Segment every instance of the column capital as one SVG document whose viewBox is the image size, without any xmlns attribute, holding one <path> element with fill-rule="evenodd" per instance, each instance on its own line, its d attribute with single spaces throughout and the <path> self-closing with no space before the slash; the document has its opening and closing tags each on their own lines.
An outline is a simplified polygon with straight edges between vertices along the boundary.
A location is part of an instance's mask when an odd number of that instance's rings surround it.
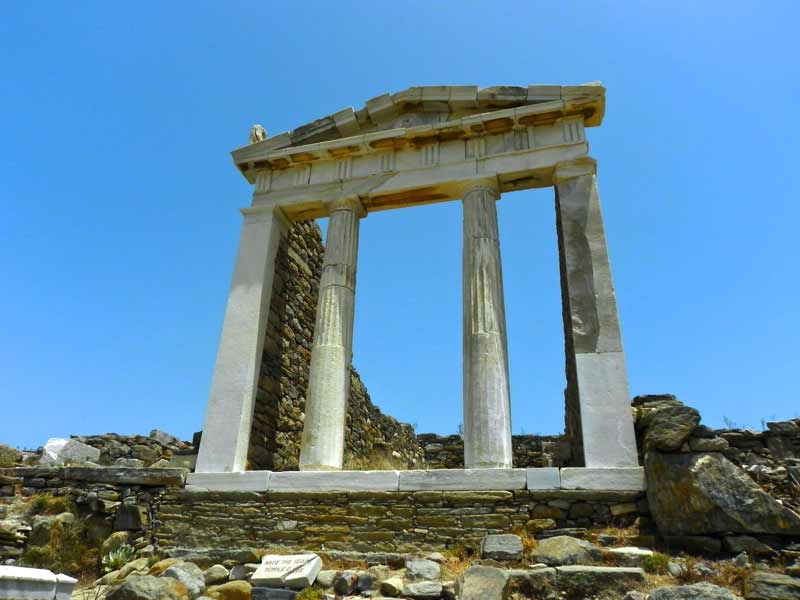
<svg viewBox="0 0 800 600">
<path fill-rule="evenodd" d="M 262 207 L 248 207 L 240 209 L 246 223 L 253 223 L 268 220 L 274 218 L 277 223 L 281 226 L 284 231 L 289 229 L 293 224 L 288 218 L 280 207 L 264 206 Z"/>
<path fill-rule="evenodd" d="M 367 215 L 367 211 L 358 195 L 353 195 L 355 196 L 343 197 L 333 201 L 328 204 L 328 212 L 331 213 L 340 210 L 350 210 L 355 211 L 359 218 L 365 218 Z"/>
<path fill-rule="evenodd" d="M 556 184 L 574 178 L 586 175 L 595 175 L 597 168 L 597 161 L 590 157 L 584 157 L 573 160 L 560 162 L 556 166 L 553 175 L 553 183 Z"/>
<path fill-rule="evenodd" d="M 484 191 L 492 195 L 498 200 L 500 196 L 500 188 L 499 183 L 496 177 L 483 177 L 461 183 L 462 190 L 461 195 L 462 200 L 468 194 L 479 191 Z"/>
</svg>

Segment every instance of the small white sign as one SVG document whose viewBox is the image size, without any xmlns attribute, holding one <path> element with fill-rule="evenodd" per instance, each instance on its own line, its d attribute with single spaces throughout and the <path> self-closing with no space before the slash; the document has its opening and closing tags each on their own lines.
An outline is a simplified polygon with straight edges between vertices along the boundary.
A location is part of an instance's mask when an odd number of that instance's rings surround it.
<svg viewBox="0 0 800 600">
<path fill-rule="evenodd" d="M 319 556 L 313 553 L 285 555 L 265 555 L 260 565 L 251 578 L 251 582 L 254 586 L 275 587 L 305 588 L 312 585 L 321 569 L 322 562 Z"/>
</svg>

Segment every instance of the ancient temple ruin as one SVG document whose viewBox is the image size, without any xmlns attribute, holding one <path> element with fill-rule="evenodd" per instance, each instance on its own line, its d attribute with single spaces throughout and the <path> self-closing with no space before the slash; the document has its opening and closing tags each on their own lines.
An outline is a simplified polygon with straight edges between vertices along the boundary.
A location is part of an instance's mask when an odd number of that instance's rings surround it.
<svg viewBox="0 0 800 600">
<path fill-rule="evenodd" d="M 254 189 L 251 206 L 243 209 L 244 223 L 222 330 L 196 470 L 188 483 L 209 489 L 275 489 L 311 486 L 315 489 L 503 489 L 595 486 L 610 489 L 641 489 L 643 480 L 638 463 L 625 363 L 596 180 L 596 161 L 589 156 L 585 128 L 602 124 L 606 90 L 597 83 L 576 86 L 536 85 L 525 87 L 427 86 L 372 98 L 361 110 L 346 109 L 272 138 L 257 130 L 250 144 L 233 152 L 235 164 Z M 463 209 L 463 407 L 465 469 L 450 473 L 427 471 L 343 472 L 345 421 L 350 382 L 359 223 L 372 212 L 460 199 Z M 505 192 L 554 186 L 564 318 L 567 380 L 567 434 L 573 442 L 575 468 L 560 469 L 513 469 L 512 456 L 506 327 L 496 203 Z M 305 400 L 305 416 L 298 473 L 245 470 L 278 248 L 292 222 L 329 217 L 329 221 Z"/>
</svg>

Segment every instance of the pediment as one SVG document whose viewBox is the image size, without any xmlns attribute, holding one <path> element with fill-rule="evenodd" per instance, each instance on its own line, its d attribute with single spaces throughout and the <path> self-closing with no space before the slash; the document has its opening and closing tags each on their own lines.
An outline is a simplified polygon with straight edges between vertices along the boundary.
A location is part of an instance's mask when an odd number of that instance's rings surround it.
<svg viewBox="0 0 800 600">
<path fill-rule="evenodd" d="M 491 113 L 540 104 L 541 112 L 564 116 L 583 114 L 585 126 L 599 126 L 603 117 L 605 101 L 605 89 L 598 81 L 586 84 L 573 86 L 549 85 L 509 86 L 496 86 L 480 89 L 476 86 L 417 86 L 392 94 L 384 94 L 371 99 L 360 109 L 347 108 L 298 127 L 290 132 L 285 132 L 235 150 L 232 154 L 235 162 L 243 173 L 247 171 L 249 163 L 277 151 L 392 130 L 405 130 L 427 126 L 440 127 L 447 123 L 461 122 L 477 115 L 486 115 L 491 119 Z"/>
</svg>

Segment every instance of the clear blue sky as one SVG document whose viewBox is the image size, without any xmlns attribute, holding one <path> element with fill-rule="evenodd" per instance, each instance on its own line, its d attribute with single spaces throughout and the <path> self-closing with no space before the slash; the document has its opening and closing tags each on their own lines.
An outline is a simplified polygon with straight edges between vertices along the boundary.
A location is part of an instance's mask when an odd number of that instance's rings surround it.
<svg viewBox="0 0 800 600">
<path fill-rule="evenodd" d="M 800 94 L 799 5 L 795 2 L 212 2 L 122 3 L 5 3 L 0 28 L 0 441 L 26 447 L 41 445 L 49 436 L 108 432 L 141 433 L 156 427 L 187 437 L 201 425 L 240 227 L 238 208 L 249 204 L 249 187 L 233 167 L 228 151 L 243 144 L 254 121 L 277 133 L 383 93 L 425 84 L 515 85 L 603 81 L 609 90 L 604 126 L 588 130 L 592 154 L 599 159 L 599 178 L 633 394 L 672 392 L 702 411 L 706 423 L 721 427 L 724 417 L 757 428 L 762 418 L 797 416 L 800 324 L 797 226 L 800 216 L 797 107 Z M 378 406 L 425 431 L 454 432 L 461 421 L 461 215 L 458 203 L 369 215 L 361 227 L 354 361 Z M 553 433 L 563 430 L 563 346 L 552 191 L 510 193 L 498 204 L 507 301 L 514 431 Z"/>
</svg>

